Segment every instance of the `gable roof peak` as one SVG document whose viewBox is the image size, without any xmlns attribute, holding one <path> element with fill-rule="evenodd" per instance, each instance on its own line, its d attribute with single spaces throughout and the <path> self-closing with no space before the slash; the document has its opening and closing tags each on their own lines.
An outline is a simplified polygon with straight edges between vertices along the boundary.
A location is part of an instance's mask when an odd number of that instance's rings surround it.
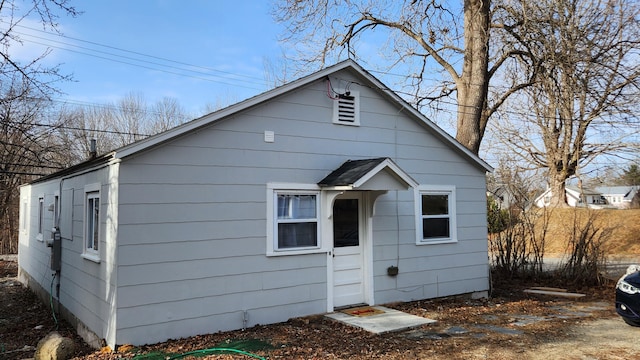
<svg viewBox="0 0 640 360">
<path fill-rule="evenodd" d="M 355 72 L 362 80 L 360 85 L 379 90 L 380 94 L 388 101 L 394 102 L 400 106 L 400 110 L 423 126 L 433 135 L 477 167 L 487 171 L 493 171 L 492 167 L 482 159 L 459 143 L 451 136 L 390 89 L 374 76 L 353 60 L 347 59 L 280 86 L 185 123 L 163 132 L 132 143 L 115 150 L 109 154 L 109 158 L 116 161 L 160 145 L 177 137 L 213 123 L 217 121 L 290 92 L 343 70 L 349 69 Z"/>
</svg>

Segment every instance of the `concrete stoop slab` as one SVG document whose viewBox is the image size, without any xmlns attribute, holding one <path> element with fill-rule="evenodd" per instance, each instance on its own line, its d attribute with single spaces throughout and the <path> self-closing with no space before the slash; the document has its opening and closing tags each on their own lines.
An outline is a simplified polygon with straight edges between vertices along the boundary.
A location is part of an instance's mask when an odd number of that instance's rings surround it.
<svg viewBox="0 0 640 360">
<path fill-rule="evenodd" d="M 437 322 L 436 320 L 429 319 L 409 314 L 396 310 L 380 306 L 372 306 L 371 308 L 378 310 L 375 314 L 368 316 L 355 316 L 347 314 L 343 312 L 335 312 L 326 315 L 327 317 L 346 324 L 366 330 L 375 334 L 381 334 L 399 331 Z"/>
</svg>

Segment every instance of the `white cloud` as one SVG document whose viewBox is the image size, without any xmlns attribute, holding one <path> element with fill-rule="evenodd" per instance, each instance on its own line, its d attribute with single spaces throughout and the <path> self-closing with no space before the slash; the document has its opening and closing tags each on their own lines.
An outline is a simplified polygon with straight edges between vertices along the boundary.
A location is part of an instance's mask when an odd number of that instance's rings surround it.
<svg viewBox="0 0 640 360">
<path fill-rule="evenodd" d="M 16 40 L 9 40 L 7 52 L 9 56 L 13 61 L 24 64 L 29 63 L 49 52 L 49 54 L 42 60 L 42 64 L 50 66 L 61 62 L 60 52 L 55 50 L 56 43 L 52 42 L 58 36 L 37 30 L 43 27 L 39 22 L 29 18 L 25 18 L 20 21 L 18 25 L 13 28 L 12 34 Z M 0 29 L 6 31 L 8 25 L 4 19 L 0 23 Z"/>
</svg>

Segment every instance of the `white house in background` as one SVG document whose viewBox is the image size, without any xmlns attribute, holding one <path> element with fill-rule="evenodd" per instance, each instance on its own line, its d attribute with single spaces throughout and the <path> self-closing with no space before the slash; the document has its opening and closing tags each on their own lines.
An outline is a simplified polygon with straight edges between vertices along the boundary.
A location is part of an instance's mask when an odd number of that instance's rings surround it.
<svg viewBox="0 0 640 360">
<path fill-rule="evenodd" d="M 580 188 L 572 185 L 567 185 L 565 188 L 565 193 L 567 204 L 572 207 L 580 207 L 580 206 L 596 208 L 602 208 L 608 204 L 600 192 L 584 187 Z M 550 188 L 548 188 L 534 200 L 535 205 L 539 207 L 545 207 L 549 205 L 552 197 L 552 192 Z"/>
<path fill-rule="evenodd" d="M 52 298 L 64 316 L 78 326 L 85 338 L 102 339 L 111 347 L 121 344 L 140 344 L 284 321 L 292 317 L 331 312 L 340 307 L 356 304 L 378 304 L 463 294 L 485 295 L 490 285 L 487 246 L 485 175 L 491 168 L 353 61 L 345 61 L 280 87 L 114 151 L 20 187 L 19 276 L 22 282 L 46 297 L 53 288 Z"/>
<path fill-rule="evenodd" d="M 493 198 L 495 202 L 499 209 L 504 210 L 512 209 L 510 208 L 517 203 L 516 196 L 510 190 L 506 185 L 500 185 L 493 188 L 487 189 L 487 196 Z"/>
<path fill-rule="evenodd" d="M 617 208 L 624 209 L 630 208 L 634 197 L 638 196 L 639 186 L 613 186 L 611 187 L 597 187 L 596 191 L 600 192 L 605 199 L 606 199 L 607 203 Z"/>
</svg>

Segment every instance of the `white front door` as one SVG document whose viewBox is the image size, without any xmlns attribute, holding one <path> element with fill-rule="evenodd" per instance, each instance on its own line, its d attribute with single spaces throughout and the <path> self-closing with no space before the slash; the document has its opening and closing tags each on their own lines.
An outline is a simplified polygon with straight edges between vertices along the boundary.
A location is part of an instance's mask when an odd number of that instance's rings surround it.
<svg viewBox="0 0 640 360">
<path fill-rule="evenodd" d="M 334 307 L 339 307 L 365 303 L 364 279 L 363 242 L 364 237 L 362 196 L 358 193 L 353 194 L 347 193 L 336 198 L 333 207 L 333 286 Z"/>
</svg>

